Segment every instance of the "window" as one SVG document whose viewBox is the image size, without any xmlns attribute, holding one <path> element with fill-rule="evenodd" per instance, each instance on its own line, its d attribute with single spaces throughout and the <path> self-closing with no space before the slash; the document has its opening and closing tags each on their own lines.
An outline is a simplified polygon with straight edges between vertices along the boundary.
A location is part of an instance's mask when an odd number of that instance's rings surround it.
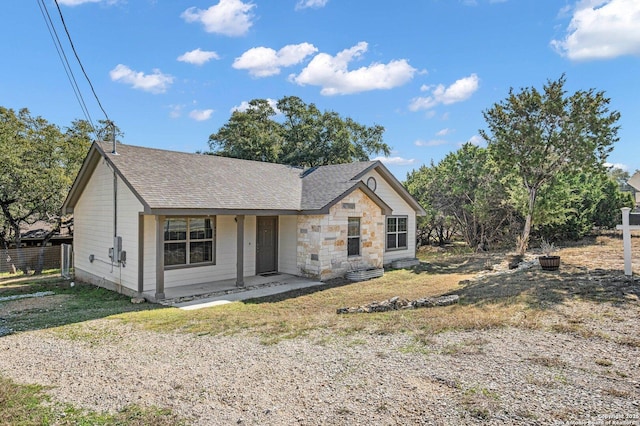
<svg viewBox="0 0 640 426">
<path fill-rule="evenodd" d="M 360 256 L 360 218 L 348 217 L 348 227 L 347 244 L 348 256 Z"/>
<path fill-rule="evenodd" d="M 164 223 L 164 266 L 174 266 L 200 264 L 213 263 L 213 237 L 214 231 L 211 218 L 167 218 Z"/>
<path fill-rule="evenodd" d="M 407 249 L 407 225 L 408 217 L 387 217 L 387 250 L 403 249 Z"/>
</svg>

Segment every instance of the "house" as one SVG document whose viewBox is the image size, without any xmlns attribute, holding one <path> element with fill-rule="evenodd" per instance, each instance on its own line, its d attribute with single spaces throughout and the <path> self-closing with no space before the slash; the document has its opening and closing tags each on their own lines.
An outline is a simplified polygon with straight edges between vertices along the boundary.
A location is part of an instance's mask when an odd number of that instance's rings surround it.
<svg viewBox="0 0 640 426">
<path fill-rule="evenodd" d="M 64 218 L 59 230 L 49 237 L 48 241 L 44 243 L 47 236 L 51 233 L 52 227 L 51 223 L 44 221 L 37 221 L 32 224 L 26 224 L 21 227 L 21 243 L 23 247 L 38 247 L 44 244 L 48 246 L 58 246 L 62 244 L 72 244 L 73 238 L 73 222 L 72 218 Z"/>
<path fill-rule="evenodd" d="M 374 161 L 316 167 L 305 170 L 290 166 L 206 155 L 184 153 L 119 144 L 115 146 L 102 142 L 94 142 L 63 206 L 63 212 L 74 215 L 74 272 L 77 280 L 91 283 L 131 295 L 154 294 L 154 300 L 164 300 L 166 288 L 234 279 L 236 286 L 243 287 L 245 277 L 271 273 L 289 274 L 323 280 L 341 276 L 353 268 L 379 267 L 396 259 L 415 257 L 416 215 L 424 215 L 423 209 L 381 162 Z"/>
<path fill-rule="evenodd" d="M 634 198 L 636 209 L 640 206 L 640 171 L 636 171 L 627 181 L 625 187 L 621 189 L 626 191 L 631 192 Z"/>
</svg>

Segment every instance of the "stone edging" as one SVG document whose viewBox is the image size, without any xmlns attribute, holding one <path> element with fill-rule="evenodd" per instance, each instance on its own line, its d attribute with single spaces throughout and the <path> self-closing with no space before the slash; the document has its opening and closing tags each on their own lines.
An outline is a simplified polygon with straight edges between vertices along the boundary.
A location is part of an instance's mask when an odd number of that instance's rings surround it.
<svg viewBox="0 0 640 426">
<path fill-rule="evenodd" d="M 435 298 L 429 297 L 409 301 L 405 299 L 401 299 L 397 296 L 390 299 L 379 302 L 373 302 L 367 305 L 363 305 L 358 307 L 353 307 L 337 308 L 336 314 L 361 313 L 383 312 L 395 310 L 412 309 L 424 307 L 431 307 L 446 306 L 458 303 L 459 299 L 459 295 L 446 295 Z"/>
</svg>

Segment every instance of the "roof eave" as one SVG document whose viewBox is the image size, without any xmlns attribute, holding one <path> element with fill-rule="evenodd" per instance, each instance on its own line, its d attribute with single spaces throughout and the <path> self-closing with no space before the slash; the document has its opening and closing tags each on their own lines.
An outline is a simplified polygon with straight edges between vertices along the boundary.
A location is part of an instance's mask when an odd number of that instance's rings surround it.
<svg viewBox="0 0 640 426">
<path fill-rule="evenodd" d="M 62 214 L 71 214 L 76 204 L 88 182 L 99 160 L 102 156 L 97 147 L 95 141 L 91 146 L 76 177 L 72 186 L 68 193 L 62 206 Z"/>
<path fill-rule="evenodd" d="M 87 184 L 100 159 L 103 158 L 109 166 L 125 184 L 128 188 L 140 202 L 145 210 L 149 209 L 149 205 L 140 195 L 121 172 L 97 142 L 93 142 L 90 149 L 72 186 L 62 207 L 63 214 L 72 214 L 75 206 Z"/>
</svg>

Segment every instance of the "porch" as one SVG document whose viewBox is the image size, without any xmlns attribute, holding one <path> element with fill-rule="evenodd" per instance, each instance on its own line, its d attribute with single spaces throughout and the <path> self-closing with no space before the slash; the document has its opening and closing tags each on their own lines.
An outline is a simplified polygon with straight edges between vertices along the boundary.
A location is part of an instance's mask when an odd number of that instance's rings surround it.
<svg viewBox="0 0 640 426">
<path fill-rule="evenodd" d="M 322 285 L 322 281 L 281 273 L 274 273 L 244 277 L 244 287 L 238 287 L 235 279 L 201 283 L 165 288 L 165 298 L 157 301 L 155 290 L 147 291 L 142 294 L 144 298 L 150 302 L 187 309 L 197 309 L 201 307 L 213 306 L 219 304 L 276 294 L 298 289 Z"/>
</svg>

